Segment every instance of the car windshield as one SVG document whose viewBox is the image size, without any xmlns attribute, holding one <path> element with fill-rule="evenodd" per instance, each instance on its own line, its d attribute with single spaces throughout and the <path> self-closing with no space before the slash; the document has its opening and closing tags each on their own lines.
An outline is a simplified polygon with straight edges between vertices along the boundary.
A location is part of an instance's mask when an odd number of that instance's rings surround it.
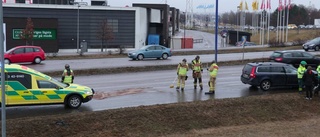
<svg viewBox="0 0 320 137">
<path fill-rule="evenodd" d="M 308 42 L 309 43 L 316 43 L 320 41 L 320 37 L 318 38 L 316 38 Z"/>
<path fill-rule="evenodd" d="M 5 52 L 5 53 L 9 53 L 13 51 L 14 49 L 15 51 L 15 48 L 11 48 L 11 49 Z"/>
<path fill-rule="evenodd" d="M 68 85 L 57 80 L 51 77 L 52 82 L 53 82 L 59 86 L 65 88 L 69 86 L 70 85 Z"/>
</svg>

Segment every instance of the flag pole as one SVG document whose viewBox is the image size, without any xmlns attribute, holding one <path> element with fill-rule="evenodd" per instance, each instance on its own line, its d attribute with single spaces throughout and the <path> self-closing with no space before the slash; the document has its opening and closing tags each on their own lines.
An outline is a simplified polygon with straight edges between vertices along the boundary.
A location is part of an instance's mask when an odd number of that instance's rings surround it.
<svg viewBox="0 0 320 137">
<path fill-rule="evenodd" d="M 290 4 L 290 0 L 289 1 L 289 2 L 287 6 L 286 5 L 287 8 L 287 27 L 288 25 L 289 23 L 289 15 L 290 9 L 289 8 Z M 286 42 L 288 42 L 288 27 L 287 28 L 286 31 Z"/>
<path fill-rule="evenodd" d="M 280 12 L 278 7 L 277 21 L 276 32 L 276 41 L 278 44 L 279 40 L 279 16 Z"/>
<path fill-rule="evenodd" d="M 269 44 L 270 38 L 270 29 L 269 31 L 270 23 L 270 14 L 271 4 L 271 0 L 268 0 L 269 2 L 268 10 L 269 8 L 268 17 L 268 22 L 267 29 L 268 33 L 267 36 L 268 34 L 267 39 L 267 44 Z"/>
</svg>

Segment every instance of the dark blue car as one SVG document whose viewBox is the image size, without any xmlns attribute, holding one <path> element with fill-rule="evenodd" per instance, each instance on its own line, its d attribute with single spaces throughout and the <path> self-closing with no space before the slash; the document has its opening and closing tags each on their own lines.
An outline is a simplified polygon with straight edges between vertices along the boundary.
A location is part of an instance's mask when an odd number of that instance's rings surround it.
<svg viewBox="0 0 320 137">
<path fill-rule="evenodd" d="M 161 59 L 161 58 L 165 60 L 166 59 L 172 55 L 171 53 L 171 49 L 160 45 L 147 45 L 145 46 L 144 46 L 138 50 L 135 50 L 128 53 L 128 57 L 133 59 L 134 60 L 138 59 L 139 60 L 143 60 L 145 58 L 152 58 Z"/>
</svg>

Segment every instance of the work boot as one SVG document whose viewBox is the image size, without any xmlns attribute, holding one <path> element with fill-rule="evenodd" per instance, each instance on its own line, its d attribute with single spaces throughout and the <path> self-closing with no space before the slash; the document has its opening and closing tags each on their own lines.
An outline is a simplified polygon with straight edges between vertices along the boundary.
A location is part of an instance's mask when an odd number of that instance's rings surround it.
<svg viewBox="0 0 320 137">
<path fill-rule="evenodd" d="M 200 86 L 200 90 L 203 90 L 203 86 Z"/>
<path fill-rule="evenodd" d="M 214 94 L 215 93 L 214 89 L 213 91 L 205 92 L 205 94 Z"/>
<path fill-rule="evenodd" d="M 197 89 L 197 87 L 198 86 L 194 85 L 194 89 Z"/>
<path fill-rule="evenodd" d="M 181 87 L 176 87 L 176 90 L 179 90 L 180 88 Z"/>
<path fill-rule="evenodd" d="M 184 88 L 181 88 L 181 91 L 184 91 Z"/>
</svg>

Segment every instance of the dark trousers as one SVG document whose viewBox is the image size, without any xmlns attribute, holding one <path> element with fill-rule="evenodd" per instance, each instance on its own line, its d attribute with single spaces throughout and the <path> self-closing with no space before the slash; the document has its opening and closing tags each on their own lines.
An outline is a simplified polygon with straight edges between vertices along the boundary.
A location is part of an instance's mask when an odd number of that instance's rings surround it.
<svg viewBox="0 0 320 137">
<path fill-rule="evenodd" d="M 306 94 L 307 99 L 308 98 L 312 98 L 312 95 L 313 93 L 312 94 L 313 86 L 305 86 Z"/>
</svg>

